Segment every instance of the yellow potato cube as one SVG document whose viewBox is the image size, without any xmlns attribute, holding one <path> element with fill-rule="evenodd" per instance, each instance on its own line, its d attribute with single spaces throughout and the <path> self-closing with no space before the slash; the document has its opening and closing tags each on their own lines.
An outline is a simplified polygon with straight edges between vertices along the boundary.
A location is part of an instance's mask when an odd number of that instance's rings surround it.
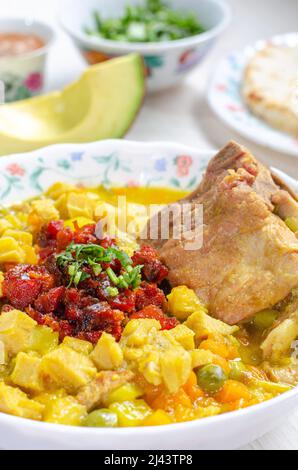
<svg viewBox="0 0 298 470">
<path fill-rule="evenodd" d="M 139 398 L 143 396 L 144 392 L 136 385 L 131 383 L 127 383 L 109 394 L 107 399 L 106 402 L 108 405 L 117 402 L 132 401 Z"/>
<path fill-rule="evenodd" d="M 68 194 L 67 202 L 66 205 L 68 213 L 70 218 L 85 217 L 89 219 L 93 219 L 94 209 L 94 202 L 83 193 L 73 192 Z"/>
<path fill-rule="evenodd" d="M 37 323 L 26 314 L 17 310 L 13 310 L 8 312 L 3 312 L 0 317 L 0 339 L 5 345 L 7 352 L 12 355 L 15 355 L 26 348 L 31 333 L 37 324 Z"/>
<path fill-rule="evenodd" d="M 192 370 L 192 363 L 190 354 L 186 351 L 173 349 L 168 351 L 161 355 L 160 362 L 161 372 L 163 380 L 168 389 L 172 393 L 176 393 L 187 381 L 189 377 Z"/>
<path fill-rule="evenodd" d="M 12 224 L 5 218 L 1 218 L 0 221 L 0 236 L 2 236 L 4 232 L 8 229 L 12 228 Z"/>
<path fill-rule="evenodd" d="M 34 351 L 42 356 L 50 352 L 58 347 L 59 343 L 59 333 L 55 332 L 50 328 L 45 326 L 36 326 L 32 331 L 29 338 L 28 342 L 27 351 Z"/>
<path fill-rule="evenodd" d="M 22 223 L 19 217 L 17 216 L 12 214 L 8 214 L 6 217 L 7 222 L 11 225 L 11 228 L 17 229 L 21 229 L 22 227 Z"/>
<path fill-rule="evenodd" d="M 52 400 L 51 404 L 46 407 L 44 414 L 44 421 L 50 423 L 72 426 L 81 426 L 84 420 L 87 415 L 87 411 L 85 406 L 79 404 L 75 398 L 70 396 L 65 396 L 67 397 L 62 397 Z"/>
<path fill-rule="evenodd" d="M 40 367 L 41 359 L 29 355 L 21 352 L 17 355 L 16 360 L 15 366 L 10 378 L 13 383 L 29 392 L 39 393 L 43 390 L 43 386 L 42 381 L 40 375 Z"/>
<path fill-rule="evenodd" d="M 63 193 L 55 202 L 55 207 L 58 211 L 60 215 L 60 217 L 64 219 L 68 219 L 69 217 L 68 211 L 67 208 L 68 193 Z"/>
<path fill-rule="evenodd" d="M 236 326 L 230 326 L 223 322 L 219 320 L 213 318 L 207 314 L 202 311 L 199 311 L 192 314 L 184 324 L 186 326 L 195 332 L 195 336 L 196 340 L 201 340 L 207 337 L 212 334 L 220 334 L 226 336 L 232 335 L 240 329 Z"/>
<path fill-rule="evenodd" d="M 60 196 L 65 194 L 68 192 L 72 191 L 72 192 L 76 191 L 76 188 L 70 184 L 58 182 L 58 183 L 53 184 L 48 190 L 46 193 L 46 196 L 50 198 L 55 200 L 59 199 Z"/>
<path fill-rule="evenodd" d="M 72 349 L 64 345 L 47 354 L 42 358 L 41 365 L 41 374 L 45 383 L 51 385 L 51 384 L 57 388 L 64 388 L 69 393 L 76 393 L 80 387 L 85 385 L 95 377 L 97 371 L 90 359 L 84 355 L 78 353 Z"/>
<path fill-rule="evenodd" d="M 6 354 L 5 345 L 2 340 L 1 342 L 0 340 L 0 366 L 4 366 L 6 363 L 7 359 Z"/>
<path fill-rule="evenodd" d="M 173 336 L 173 337 L 183 348 L 187 350 L 191 350 L 195 348 L 195 344 L 194 339 L 195 333 L 190 329 L 184 325 L 178 325 L 178 326 L 168 332 Z"/>
<path fill-rule="evenodd" d="M 168 300 L 168 307 L 170 312 L 181 321 L 185 320 L 192 314 L 197 311 L 202 311 L 207 313 L 207 311 L 200 302 L 197 296 L 194 291 L 190 289 L 185 286 L 180 286 L 173 289 L 171 293 L 167 298 Z"/>
<path fill-rule="evenodd" d="M 21 231 L 19 230 L 8 229 L 3 233 L 3 237 L 10 237 L 14 239 L 19 243 L 31 246 L 33 242 L 33 235 L 28 232 Z"/>
<path fill-rule="evenodd" d="M 196 349 L 190 352 L 192 360 L 192 367 L 193 369 L 207 365 L 215 363 L 216 365 L 218 358 L 215 354 L 210 351 L 201 349 Z"/>
<path fill-rule="evenodd" d="M 161 326 L 159 322 L 155 320 L 147 319 L 139 319 L 141 320 L 135 319 L 137 320 L 131 320 L 126 326 L 123 332 L 122 337 L 120 344 L 125 344 L 131 347 L 139 347 L 147 343 L 148 338 L 148 334 L 153 331 L 157 331 L 161 330 Z"/>
<path fill-rule="evenodd" d="M 157 410 L 151 415 L 143 421 L 142 426 L 160 426 L 172 424 L 173 422 L 169 415 L 164 411 L 162 410 Z"/>
<path fill-rule="evenodd" d="M 112 335 L 105 333 L 104 332 L 90 356 L 99 371 L 102 370 L 117 370 L 121 365 L 123 361 L 123 353 L 121 348 Z"/>
<path fill-rule="evenodd" d="M 13 238 L 9 237 L 4 237 L 0 239 L 0 264 L 5 263 L 24 263 L 25 261 L 25 254 L 19 243 Z"/>
<path fill-rule="evenodd" d="M 44 221 L 44 223 L 59 219 L 59 213 L 57 209 L 55 207 L 52 200 L 48 199 L 39 199 L 31 202 L 32 210 L 32 212 L 40 218 L 43 223 Z"/>
<path fill-rule="evenodd" d="M 4 275 L 3 272 L 0 271 L 0 298 L 3 297 L 3 292 L 2 287 L 4 279 Z"/>
<path fill-rule="evenodd" d="M 109 409 L 117 414 L 120 427 L 133 427 L 140 426 L 146 418 L 147 418 L 152 414 L 152 410 L 147 403 L 143 400 L 136 400 L 132 401 L 128 401 L 119 403 L 114 403 L 110 405 Z"/>
<path fill-rule="evenodd" d="M 25 257 L 25 263 L 27 264 L 31 264 L 36 265 L 38 262 L 38 257 L 36 252 L 35 249 L 31 246 L 26 245 L 22 245 L 22 249 L 24 253 Z"/>
<path fill-rule="evenodd" d="M 93 348 L 93 346 L 90 342 L 71 337 L 65 337 L 63 342 L 63 346 L 64 345 L 74 350 L 79 353 L 83 354 L 87 356 L 92 352 Z"/>
<path fill-rule="evenodd" d="M 36 401 L 29 399 L 25 393 L 18 389 L 8 386 L 1 382 L 0 385 L 0 410 L 1 412 L 24 418 L 35 420 L 42 420 L 43 417 L 44 405 Z"/>
</svg>

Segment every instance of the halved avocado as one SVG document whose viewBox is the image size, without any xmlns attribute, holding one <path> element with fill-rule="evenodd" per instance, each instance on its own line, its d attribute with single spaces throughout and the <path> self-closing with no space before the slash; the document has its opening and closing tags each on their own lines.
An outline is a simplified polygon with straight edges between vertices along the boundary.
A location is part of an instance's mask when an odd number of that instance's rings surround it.
<svg viewBox="0 0 298 470">
<path fill-rule="evenodd" d="M 29 151 L 52 144 L 63 143 L 80 143 L 112 138 L 120 138 L 126 133 L 133 121 L 142 103 L 145 86 L 144 69 L 142 59 L 137 55 L 133 54 L 90 67 L 78 81 L 68 86 L 61 91 L 15 103 L 0 106 L 0 155 Z"/>
</svg>

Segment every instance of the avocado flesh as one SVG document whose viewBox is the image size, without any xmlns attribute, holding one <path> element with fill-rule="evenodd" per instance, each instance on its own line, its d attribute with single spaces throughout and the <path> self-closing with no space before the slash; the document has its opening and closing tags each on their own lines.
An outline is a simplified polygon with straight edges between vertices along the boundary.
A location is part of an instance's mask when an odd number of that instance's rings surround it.
<svg viewBox="0 0 298 470">
<path fill-rule="evenodd" d="M 142 103 L 145 86 L 142 58 L 133 54 L 90 67 L 81 78 L 61 91 L 15 103 L 0 106 L 0 155 L 29 151 L 48 145 L 60 143 L 80 143 L 106 139 L 123 137 L 133 121 Z"/>
</svg>

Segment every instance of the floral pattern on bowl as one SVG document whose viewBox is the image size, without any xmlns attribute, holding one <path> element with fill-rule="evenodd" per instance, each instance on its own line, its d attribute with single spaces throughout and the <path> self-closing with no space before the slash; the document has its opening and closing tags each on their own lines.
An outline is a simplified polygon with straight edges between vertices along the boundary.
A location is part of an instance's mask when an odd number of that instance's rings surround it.
<svg viewBox="0 0 298 470">
<path fill-rule="evenodd" d="M 147 186 L 164 186 L 191 191 L 198 184 L 207 165 L 214 152 L 196 150 L 179 145 L 158 143 L 146 144 L 114 140 L 80 145 L 62 145 L 49 147 L 27 154 L 0 158 L 0 200 L 2 204 L 6 205 L 16 201 L 32 197 L 44 191 L 54 182 L 61 181 L 73 183 L 79 186 L 93 186 L 104 185 L 108 187 L 115 185 L 125 185 L 130 187 Z"/>
<path fill-rule="evenodd" d="M 211 107 L 218 117 L 226 124 L 248 139 L 266 147 L 281 152 L 298 157 L 298 139 L 286 134 L 271 127 L 263 121 L 255 116 L 249 111 L 244 102 L 241 95 L 241 86 L 246 65 L 251 57 L 256 53 L 256 51 L 273 44 L 277 45 L 292 46 L 298 45 L 298 33 L 292 33 L 284 35 L 277 36 L 267 41 L 259 41 L 252 47 L 248 47 L 244 51 L 233 53 L 221 61 L 212 79 L 208 93 L 208 99 Z"/>
<path fill-rule="evenodd" d="M 44 81 L 44 77 L 43 73 L 39 72 L 31 72 L 25 77 L 12 73 L 6 73 L 0 74 L 0 81 L 2 81 L 4 85 L 5 102 L 12 102 L 30 98 L 38 94 L 42 91 Z"/>
</svg>

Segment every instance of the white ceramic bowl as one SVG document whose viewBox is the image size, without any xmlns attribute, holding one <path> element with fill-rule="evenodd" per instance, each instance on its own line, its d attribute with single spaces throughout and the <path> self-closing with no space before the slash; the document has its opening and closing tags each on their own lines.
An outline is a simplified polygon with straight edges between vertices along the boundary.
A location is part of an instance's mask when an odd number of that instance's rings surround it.
<svg viewBox="0 0 298 470">
<path fill-rule="evenodd" d="M 165 89 L 176 84 L 190 71 L 200 63 L 209 51 L 228 24 L 231 16 L 230 9 L 224 0 L 173 0 L 169 0 L 169 4 L 175 9 L 195 12 L 203 25 L 207 29 L 205 33 L 184 39 L 159 43 L 134 43 L 113 41 L 89 36 L 84 31 L 84 27 L 93 25 L 92 12 L 98 10 L 104 18 L 120 17 L 126 4 L 139 4 L 140 0 L 83 0 L 68 0 L 59 16 L 61 23 L 88 62 L 93 64 L 117 56 L 137 52 L 143 56 L 148 77 L 148 91 L 155 91 Z"/>
<path fill-rule="evenodd" d="M 122 141 L 104 141 L 96 143 L 79 145 L 68 144 L 50 147 L 26 154 L 0 158 L 0 200 L 6 205 L 38 194 L 46 189 L 54 182 L 61 181 L 90 185 L 109 184 L 161 186 L 178 187 L 191 190 L 197 185 L 213 152 L 194 149 L 171 143 L 137 143 Z M 9 449 L 30 449 L 143 450 L 149 450 L 236 449 L 258 438 L 279 425 L 298 405 L 298 387 L 290 392 L 265 403 L 244 410 L 191 422 L 163 427 L 116 429 L 92 429 L 60 426 L 20 419 L 0 413 L 0 448 Z M 298 192 L 298 183 L 280 172 L 280 175 Z"/>
<path fill-rule="evenodd" d="M 45 79 L 45 67 L 47 55 L 54 38 L 54 32 L 52 28 L 43 22 L 22 18 L 6 18 L 0 18 L 0 33 L 7 33 L 35 34 L 45 42 L 43 47 L 28 53 L 12 57 L 0 57 L 0 80 L 5 86 L 1 85 L 1 95 L 4 91 L 4 98 L 1 96 L 1 101 L 9 102 L 23 99 L 38 95 L 42 92 Z"/>
</svg>

